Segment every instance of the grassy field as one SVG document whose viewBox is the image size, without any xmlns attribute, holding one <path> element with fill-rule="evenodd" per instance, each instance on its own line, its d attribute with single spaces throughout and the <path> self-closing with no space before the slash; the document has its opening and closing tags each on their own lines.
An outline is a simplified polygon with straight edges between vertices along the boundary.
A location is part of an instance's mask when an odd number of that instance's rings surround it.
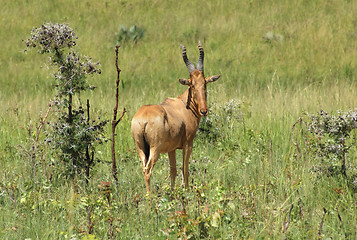
<svg viewBox="0 0 357 240">
<path fill-rule="evenodd" d="M 357 2 L 348 0 L 314 1 L 297 0 L 208 1 L 72 1 L 14 1 L 6 0 L 2 5 L 0 28 L 0 193 L 0 239 L 248 239 L 343 239 L 357 239 L 357 192 L 349 187 L 348 180 L 342 177 L 316 176 L 312 170 L 317 163 L 310 153 L 303 149 L 300 157 L 291 141 L 291 128 L 302 113 L 315 113 L 322 109 L 332 113 L 353 109 L 357 106 L 356 89 L 357 57 Z M 97 154 L 104 160 L 95 166 L 88 187 L 80 179 L 68 180 L 58 170 L 49 178 L 54 167 L 49 163 L 56 160 L 47 148 L 46 159 L 36 159 L 35 163 L 25 153 L 30 146 L 41 116 L 47 111 L 49 101 L 55 94 L 52 67 L 47 65 L 47 57 L 32 51 L 25 53 L 25 42 L 33 28 L 46 22 L 65 23 L 73 28 L 78 37 L 78 50 L 101 63 L 102 74 L 89 79 L 90 83 L 98 87 L 93 92 L 83 95 L 80 99 L 90 98 L 93 113 L 108 119 L 112 118 L 116 72 L 114 50 L 120 25 L 135 26 L 145 29 L 144 37 L 135 44 L 129 41 L 122 43 L 119 52 L 119 65 L 121 69 L 120 108 L 126 107 L 128 111 L 118 127 L 116 144 L 120 182 L 116 188 L 111 175 L 110 142 L 100 147 Z M 176 193 L 169 190 L 169 165 L 167 155 L 162 155 L 155 167 L 152 179 L 153 194 L 150 201 L 146 197 L 141 167 L 130 133 L 130 121 L 136 110 L 143 104 L 160 103 L 163 99 L 180 95 L 185 89 L 177 80 L 188 76 L 179 45 L 184 44 L 193 63 L 198 59 L 197 40 L 202 42 L 205 52 L 205 75 L 222 74 L 221 80 L 209 86 L 208 99 L 211 113 L 206 120 L 213 123 L 212 136 L 200 131 L 195 141 L 190 166 L 191 188 L 186 192 L 178 183 Z M 357 149 L 353 145 L 348 154 L 348 173 L 356 169 Z M 98 186 L 102 182 L 111 182 L 110 196 Z M 178 166 L 181 170 L 181 154 L 178 153 Z M 110 125 L 106 134 L 110 138 Z"/>
</svg>

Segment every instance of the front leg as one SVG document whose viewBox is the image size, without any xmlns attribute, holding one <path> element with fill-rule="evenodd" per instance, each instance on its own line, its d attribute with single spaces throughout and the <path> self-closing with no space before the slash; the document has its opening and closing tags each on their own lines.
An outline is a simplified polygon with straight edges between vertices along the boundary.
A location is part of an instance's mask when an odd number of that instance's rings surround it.
<svg viewBox="0 0 357 240">
<path fill-rule="evenodd" d="M 175 187 L 175 179 L 177 174 L 176 165 L 176 160 L 175 149 L 174 151 L 168 152 L 170 166 L 170 170 L 171 186 L 171 190 L 173 191 Z"/>
<path fill-rule="evenodd" d="M 192 151 L 193 146 L 193 142 L 190 143 L 185 146 L 187 147 L 183 147 L 183 183 L 186 189 L 187 188 L 189 187 L 189 183 L 188 179 L 189 175 L 189 161 Z"/>
</svg>

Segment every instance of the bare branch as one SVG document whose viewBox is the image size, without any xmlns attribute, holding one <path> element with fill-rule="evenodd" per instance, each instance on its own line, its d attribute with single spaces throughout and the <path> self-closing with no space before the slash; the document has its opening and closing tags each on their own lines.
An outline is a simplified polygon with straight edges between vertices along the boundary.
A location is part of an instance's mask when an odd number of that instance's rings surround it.
<svg viewBox="0 0 357 240">
<path fill-rule="evenodd" d="M 117 45 L 115 48 L 116 59 L 115 60 L 115 64 L 117 72 L 116 85 L 115 102 L 115 106 L 113 110 L 112 130 L 112 139 L 111 137 L 112 143 L 111 147 L 112 155 L 112 172 L 113 178 L 115 179 L 117 186 L 118 184 L 117 171 L 115 153 L 115 129 L 118 124 L 122 119 L 125 113 L 126 113 L 126 109 L 124 107 L 122 114 L 118 120 L 117 119 L 118 102 L 119 96 L 119 92 L 120 74 L 121 70 L 118 65 L 118 52 L 120 45 Z"/>
<path fill-rule="evenodd" d="M 116 127 L 118 124 L 122 119 L 127 111 L 125 107 L 124 108 L 122 114 L 115 124 Z"/>
</svg>

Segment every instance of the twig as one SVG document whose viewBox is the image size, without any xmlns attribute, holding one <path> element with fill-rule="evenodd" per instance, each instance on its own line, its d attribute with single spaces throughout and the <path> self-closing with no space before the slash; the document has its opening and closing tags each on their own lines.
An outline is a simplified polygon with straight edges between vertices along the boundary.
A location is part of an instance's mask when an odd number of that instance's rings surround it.
<svg viewBox="0 0 357 240">
<path fill-rule="evenodd" d="M 33 147 L 32 148 L 33 152 L 32 153 L 32 159 L 34 162 L 36 155 L 37 145 L 41 131 L 46 120 L 50 112 L 50 111 L 55 103 L 56 102 L 50 102 L 49 105 L 49 107 L 44 117 L 40 119 L 40 123 L 38 127 L 36 132 L 36 136 Z M 36 166 L 39 162 L 34 165 Z"/>
<path fill-rule="evenodd" d="M 344 177 L 347 178 L 346 167 L 346 152 L 344 151 L 342 152 L 341 167 L 341 171 Z M 345 146 L 345 142 L 343 139 L 342 144 L 344 148 Z"/>
<path fill-rule="evenodd" d="M 298 131 L 297 126 L 299 123 L 301 130 L 300 130 L 301 132 L 303 127 L 307 128 L 307 122 L 302 118 L 305 116 L 309 116 L 305 113 L 301 114 L 298 119 L 293 125 L 291 131 L 291 140 L 293 144 L 296 148 L 297 152 L 297 157 L 300 158 L 302 154 L 298 143 Z M 306 137 L 307 136 L 303 135 L 304 141 L 306 144 Z"/>
<path fill-rule="evenodd" d="M 45 116 L 40 118 L 40 123 L 36 131 L 36 137 L 34 143 L 32 147 L 32 152 L 31 156 L 33 164 L 33 176 L 35 176 L 35 170 L 37 165 L 40 164 L 40 163 L 42 159 L 40 159 L 35 163 L 37 148 L 39 137 L 44 124 L 52 108 L 55 103 L 56 102 L 51 101 L 49 104 L 49 108 L 48 108 L 46 113 Z"/>
<path fill-rule="evenodd" d="M 283 228 L 283 233 L 284 233 L 288 230 L 290 222 L 291 214 L 292 210 L 294 206 L 294 204 L 292 204 L 289 211 L 288 216 L 288 218 L 286 222 L 284 223 Z"/>
<path fill-rule="evenodd" d="M 155 207 L 156 218 L 156 222 L 157 234 L 159 233 L 159 216 L 158 209 L 159 208 Z"/>
<path fill-rule="evenodd" d="M 86 165 L 87 163 L 86 170 L 86 177 L 85 182 L 88 186 L 90 173 L 90 168 L 93 162 L 90 157 L 89 151 L 89 147 L 87 144 L 86 149 L 86 154 L 85 152 L 86 160 Z M 89 99 L 87 99 L 87 124 L 89 124 L 90 118 L 90 108 Z M 93 155 L 93 152 L 92 153 Z"/>
<path fill-rule="evenodd" d="M 276 212 L 278 213 L 283 209 L 286 204 L 291 198 L 296 191 L 298 191 L 298 189 L 294 191 L 286 198 L 286 200 L 280 205 L 282 206 L 278 207 Z M 266 224 L 261 230 L 258 235 L 259 237 L 264 230 L 265 230 L 268 224 Z"/>
<path fill-rule="evenodd" d="M 324 213 L 323 214 L 320 225 L 318 233 L 318 239 L 321 239 L 322 229 L 324 223 L 324 219 L 327 212 L 326 208 L 323 208 Z"/>
<path fill-rule="evenodd" d="M 299 208 L 299 213 L 302 218 L 304 215 L 303 209 L 302 206 L 302 200 L 300 196 L 299 192 L 297 189 L 297 193 L 299 196 L 298 204 Z"/>
<path fill-rule="evenodd" d="M 93 233 L 94 223 L 92 222 L 91 213 L 91 208 L 92 207 L 88 206 L 87 211 L 87 217 L 88 223 L 87 227 L 88 231 L 88 234 L 92 234 Z"/>
<path fill-rule="evenodd" d="M 118 65 L 118 52 L 120 45 L 117 45 L 115 48 L 116 59 L 115 62 L 117 72 L 116 87 L 115 102 L 115 106 L 113 110 L 112 130 L 112 143 L 111 147 L 112 155 L 112 174 L 117 186 L 118 186 L 118 182 L 117 171 L 115 153 L 115 129 L 118 124 L 122 119 L 125 113 L 126 113 L 126 109 L 124 107 L 122 114 L 118 120 L 117 119 L 118 102 L 119 94 L 119 90 L 120 74 L 121 70 Z"/>
<path fill-rule="evenodd" d="M 300 116 L 297 121 L 293 124 L 291 131 L 291 140 L 293 144 L 296 148 L 298 158 L 300 159 L 301 158 L 301 154 L 298 143 L 297 136 L 297 130 L 296 125 L 300 123 L 301 125 L 302 120 L 301 116 Z M 294 137 L 294 132 L 295 134 L 295 140 Z"/>
<path fill-rule="evenodd" d="M 345 233 L 345 238 L 347 239 L 348 238 L 347 235 L 349 234 L 346 233 L 346 229 L 345 229 L 343 221 L 339 211 L 338 205 L 336 208 L 338 216 L 338 218 Z"/>
<path fill-rule="evenodd" d="M 10 187 L 8 187 L 4 186 L 4 188 L 10 199 L 10 201 L 11 199 L 13 203 L 16 204 L 16 199 L 14 191 L 14 188 L 11 184 Z M 11 189 L 11 194 L 9 190 L 9 189 Z"/>
</svg>

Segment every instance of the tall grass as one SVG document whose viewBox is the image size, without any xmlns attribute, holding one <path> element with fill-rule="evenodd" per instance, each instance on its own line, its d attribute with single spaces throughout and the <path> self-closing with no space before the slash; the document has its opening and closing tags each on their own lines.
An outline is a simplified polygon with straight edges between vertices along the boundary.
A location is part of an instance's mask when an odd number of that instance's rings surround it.
<svg viewBox="0 0 357 240">
<path fill-rule="evenodd" d="M 289 238 L 356 238 L 356 194 L 348 186 L 345 179 L 326 177 L 317 180 L 311 171 L 315 163 L 308 155 L 298 158 L 291 142 L 291 127 L 303 112 L 348 110 L 356 107 L 356 77 L 357 23 L 355 17 L 357 5 L 354 1 L 335 0 L 331 1 L 184 1 L 63 1 L 4 1 L 0 25 L 0 162 L 0 239 L 66 239 L 86 237 L 88 233 L 88 205 L 92 211 L 93 235 L 103 239 L 110 237 L 110 220 L 114 226 L 116 238 L 141 239 L 157 238 L 161 239 L 193 236 L 197 238 Z M 23 152 L 38 123 L 39 115 L 47 110 L 48 101 L 54 94 L 52 67 L 45 65 L 46 59 L 33 52 L 24 53 L 25 45 L 23 40 L 29 36 L 31 29 L 46 22 L 65 22 L 76 31 L 80 51 L 100 61 L 103 74 L 91 80 L 98 89 L 80 98 L 90 98 L 94 110 L 110 120 L 114 104 L 115 68 L 114 48 L 120 25 L 137 25 L 145 30 L 145 37 L 135 44 L 123 44 L 119 51 L 119 65 L 122 70 L 121 77 L 120 104 L 129 110 L 118 127 L 117 149 L 119 156 L 119 186 L 112 189 L 113 202 L 110 207 L 98 185 L 102 181 L 111 182 L 110 145 L 104 146 L 97 153 L 104 160 L 94 168 L 95 174 L 86 190 L 79 181 L 71 183 L 56 171 L 51 178 L 50 156 L 35 166 Z M 233 121 L 213 122 L 221 135 L 216 141 L 210 141 L 198 133 L 190 165 L 191 190 L 186 193 L 178 183 L 175 195 L 169 193 L 169 166 L 167 156 L 162 155 L 155 167 L 152 180 L 154 192 L 151 202 L 145 199 L 142 173 L 130 134 L 130 119 L 142 104 L 160 103 L 164 98 L 178 96 L 186 89 L 176 80 L 187 76 L 187 70 L 182 60 L 179 44 L 184 44 L 193 63 L 198 59 L 197 40 L 202 41 L 205 52 L 205 75 L 222 74 L 222 78 L 209 88 L 208 100 L 213 114 L 224 116 L 223 106 L 233 99 L 238 99 L 243 117 Z M 356 150 L 352 148 L 349 161 L 355 166 Z M 181 167 L 181 153 L 177 153 L 178 166 Z M 187 216 L 180 214 L 185 205 Z"/>
</svg>

